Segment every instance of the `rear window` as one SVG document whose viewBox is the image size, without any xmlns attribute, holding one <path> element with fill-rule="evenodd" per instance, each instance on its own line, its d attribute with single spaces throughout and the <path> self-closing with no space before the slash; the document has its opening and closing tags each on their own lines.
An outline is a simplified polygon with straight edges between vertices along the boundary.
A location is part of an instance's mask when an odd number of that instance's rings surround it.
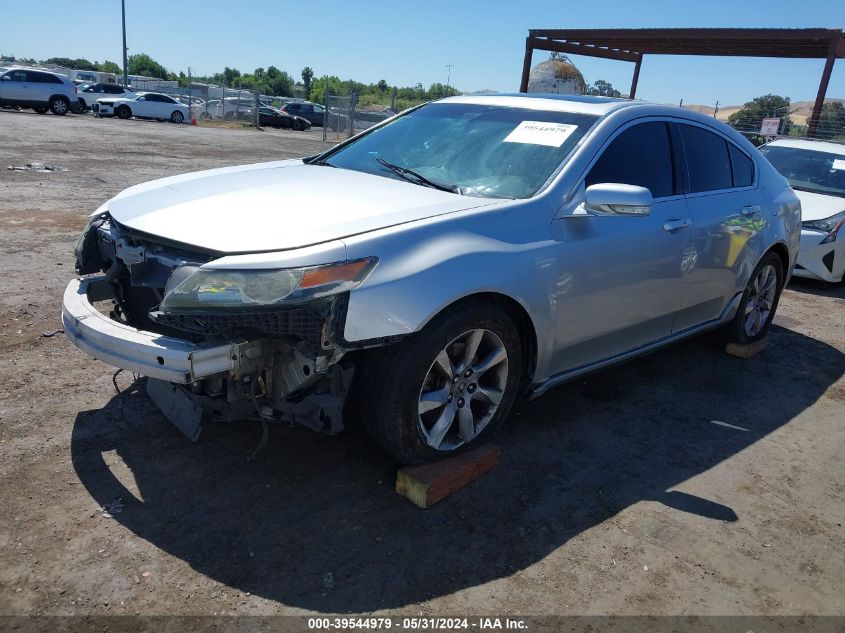
<svg viewBox="0 0 845 633">
<path fill-rule="evenodd" d="M 744 187 L 752 185 L 753 181 L 753 163 L 751 159 L 734 145 L 728 144 L 732 170 L 734 187 Z"/>
<path fill-rule="evenodd" d="M 723 138 L 700 127 L 683 124 L 679 125 L 684 144 L 689 173 L 691 193 L 730 189 L 733 185 L 733 177 L 727 143 Z"/>
</svg>

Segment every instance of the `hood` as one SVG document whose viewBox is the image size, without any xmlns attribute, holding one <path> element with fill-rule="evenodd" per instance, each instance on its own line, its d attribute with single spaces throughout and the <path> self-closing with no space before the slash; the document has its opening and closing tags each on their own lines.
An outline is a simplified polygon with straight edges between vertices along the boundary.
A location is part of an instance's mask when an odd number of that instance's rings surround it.
<svg viewBox="0 0 845 633">
<path fill-rule="evenodd" d="M 844 211 L 845 211 L 845 198 L 838 196 L 821 194 L 798 190 L 794 190 L 801 202 L 802 212 L 802 221 L 811 221 L 825 219 Z"/>
<path fill-rule="evenodd" d="M 211 170 L 167 178 L 132 187 L 119 194 L 108 203 L 109 214 L 120 224 L 150 235 L 220 253 L 244 253 L 292 249 L 324 242 L 395 225 L 494 203 L 500 200 L 462 196 L 393 179 L 339 168 L 306 165 L 298 160 L 267 163 Z"/>
</svg>

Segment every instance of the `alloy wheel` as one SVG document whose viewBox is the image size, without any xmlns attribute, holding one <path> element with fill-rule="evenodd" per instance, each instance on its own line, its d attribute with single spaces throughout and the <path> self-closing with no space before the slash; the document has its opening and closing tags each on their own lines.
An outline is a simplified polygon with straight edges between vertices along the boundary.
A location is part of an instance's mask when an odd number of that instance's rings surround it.
<svg viewBox="0 0 845 633">
<path fill-rule="evenodd" d="M 762 330 L 768 319 L 775 301 L 777 290 L 777 273 L 773 265 L 769 264 L 763 266 L 750 284 L 750 292 L 746 300 L 744 326 L 745 334 L 749 337 L 754 337 Z"/>
<path fill-rule="evenodd" d="M 441 350 L 430 367 L 421 388 L 418 403 L 418 427 L 429 447 L 442 451 L 450 451 L 468 443 L 478 435 L 492 420 L 504 395 L 508 377 L 508 357 L 506 348 L 500 337 L 492 331 L 484 329 L 475 329 L 464 333 L 454 339 Z"/>
</svg>

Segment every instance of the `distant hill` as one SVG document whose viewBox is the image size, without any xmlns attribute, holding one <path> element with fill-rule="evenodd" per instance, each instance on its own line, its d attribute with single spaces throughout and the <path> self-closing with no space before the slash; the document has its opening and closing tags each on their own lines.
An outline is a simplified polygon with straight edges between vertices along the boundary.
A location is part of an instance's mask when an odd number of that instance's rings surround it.
<svg viewBox="0 0 845 633">
<path fill-rule="evenodd" d="M 790 117 L 795 124 L 804 125 L 811 114 L 814 104 L 814 100 L 806 101 L 795 101 L 791 103 Z M 718 119 L 726 122 L 730 115 L 741 109 L 743 105 L 731 105 L 727 106 L 720 106 L 717 116 Z M 710 106 L 695 104 L 684 104 L 682 108 L 701 113 L 712 117 L 714 112 L 714 107 Z M 826 98 L 824 103 L 840 102 L 845 104 L 845 99 L 837 98 Z"/>
</svg>

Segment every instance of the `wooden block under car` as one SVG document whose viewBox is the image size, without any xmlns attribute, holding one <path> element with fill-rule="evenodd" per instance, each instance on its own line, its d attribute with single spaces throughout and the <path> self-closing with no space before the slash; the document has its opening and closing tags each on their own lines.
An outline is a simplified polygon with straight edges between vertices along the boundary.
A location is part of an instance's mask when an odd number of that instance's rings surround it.
<svg viewBox="0 0 845 633">
<path fill-rule="evenodd" d="M 398 471 L 396 483 L 396 492 L 404 496 L 417 506 L 424 509 L 428 508 L 490 471 L 500 462 L 500 450 L 495 444 L 488 444 L 446 460 L 426 465 L 407 467 Z"/>
<path fill-rule="evenodd" d="M 749 344 L 743 344 L 729 343 L 725 350 L 727 354 L 744 359 L 749 359 L 765 350 L 767 343 L 767 339 L 764 338 L 759 341 Z"/>
</svg>

